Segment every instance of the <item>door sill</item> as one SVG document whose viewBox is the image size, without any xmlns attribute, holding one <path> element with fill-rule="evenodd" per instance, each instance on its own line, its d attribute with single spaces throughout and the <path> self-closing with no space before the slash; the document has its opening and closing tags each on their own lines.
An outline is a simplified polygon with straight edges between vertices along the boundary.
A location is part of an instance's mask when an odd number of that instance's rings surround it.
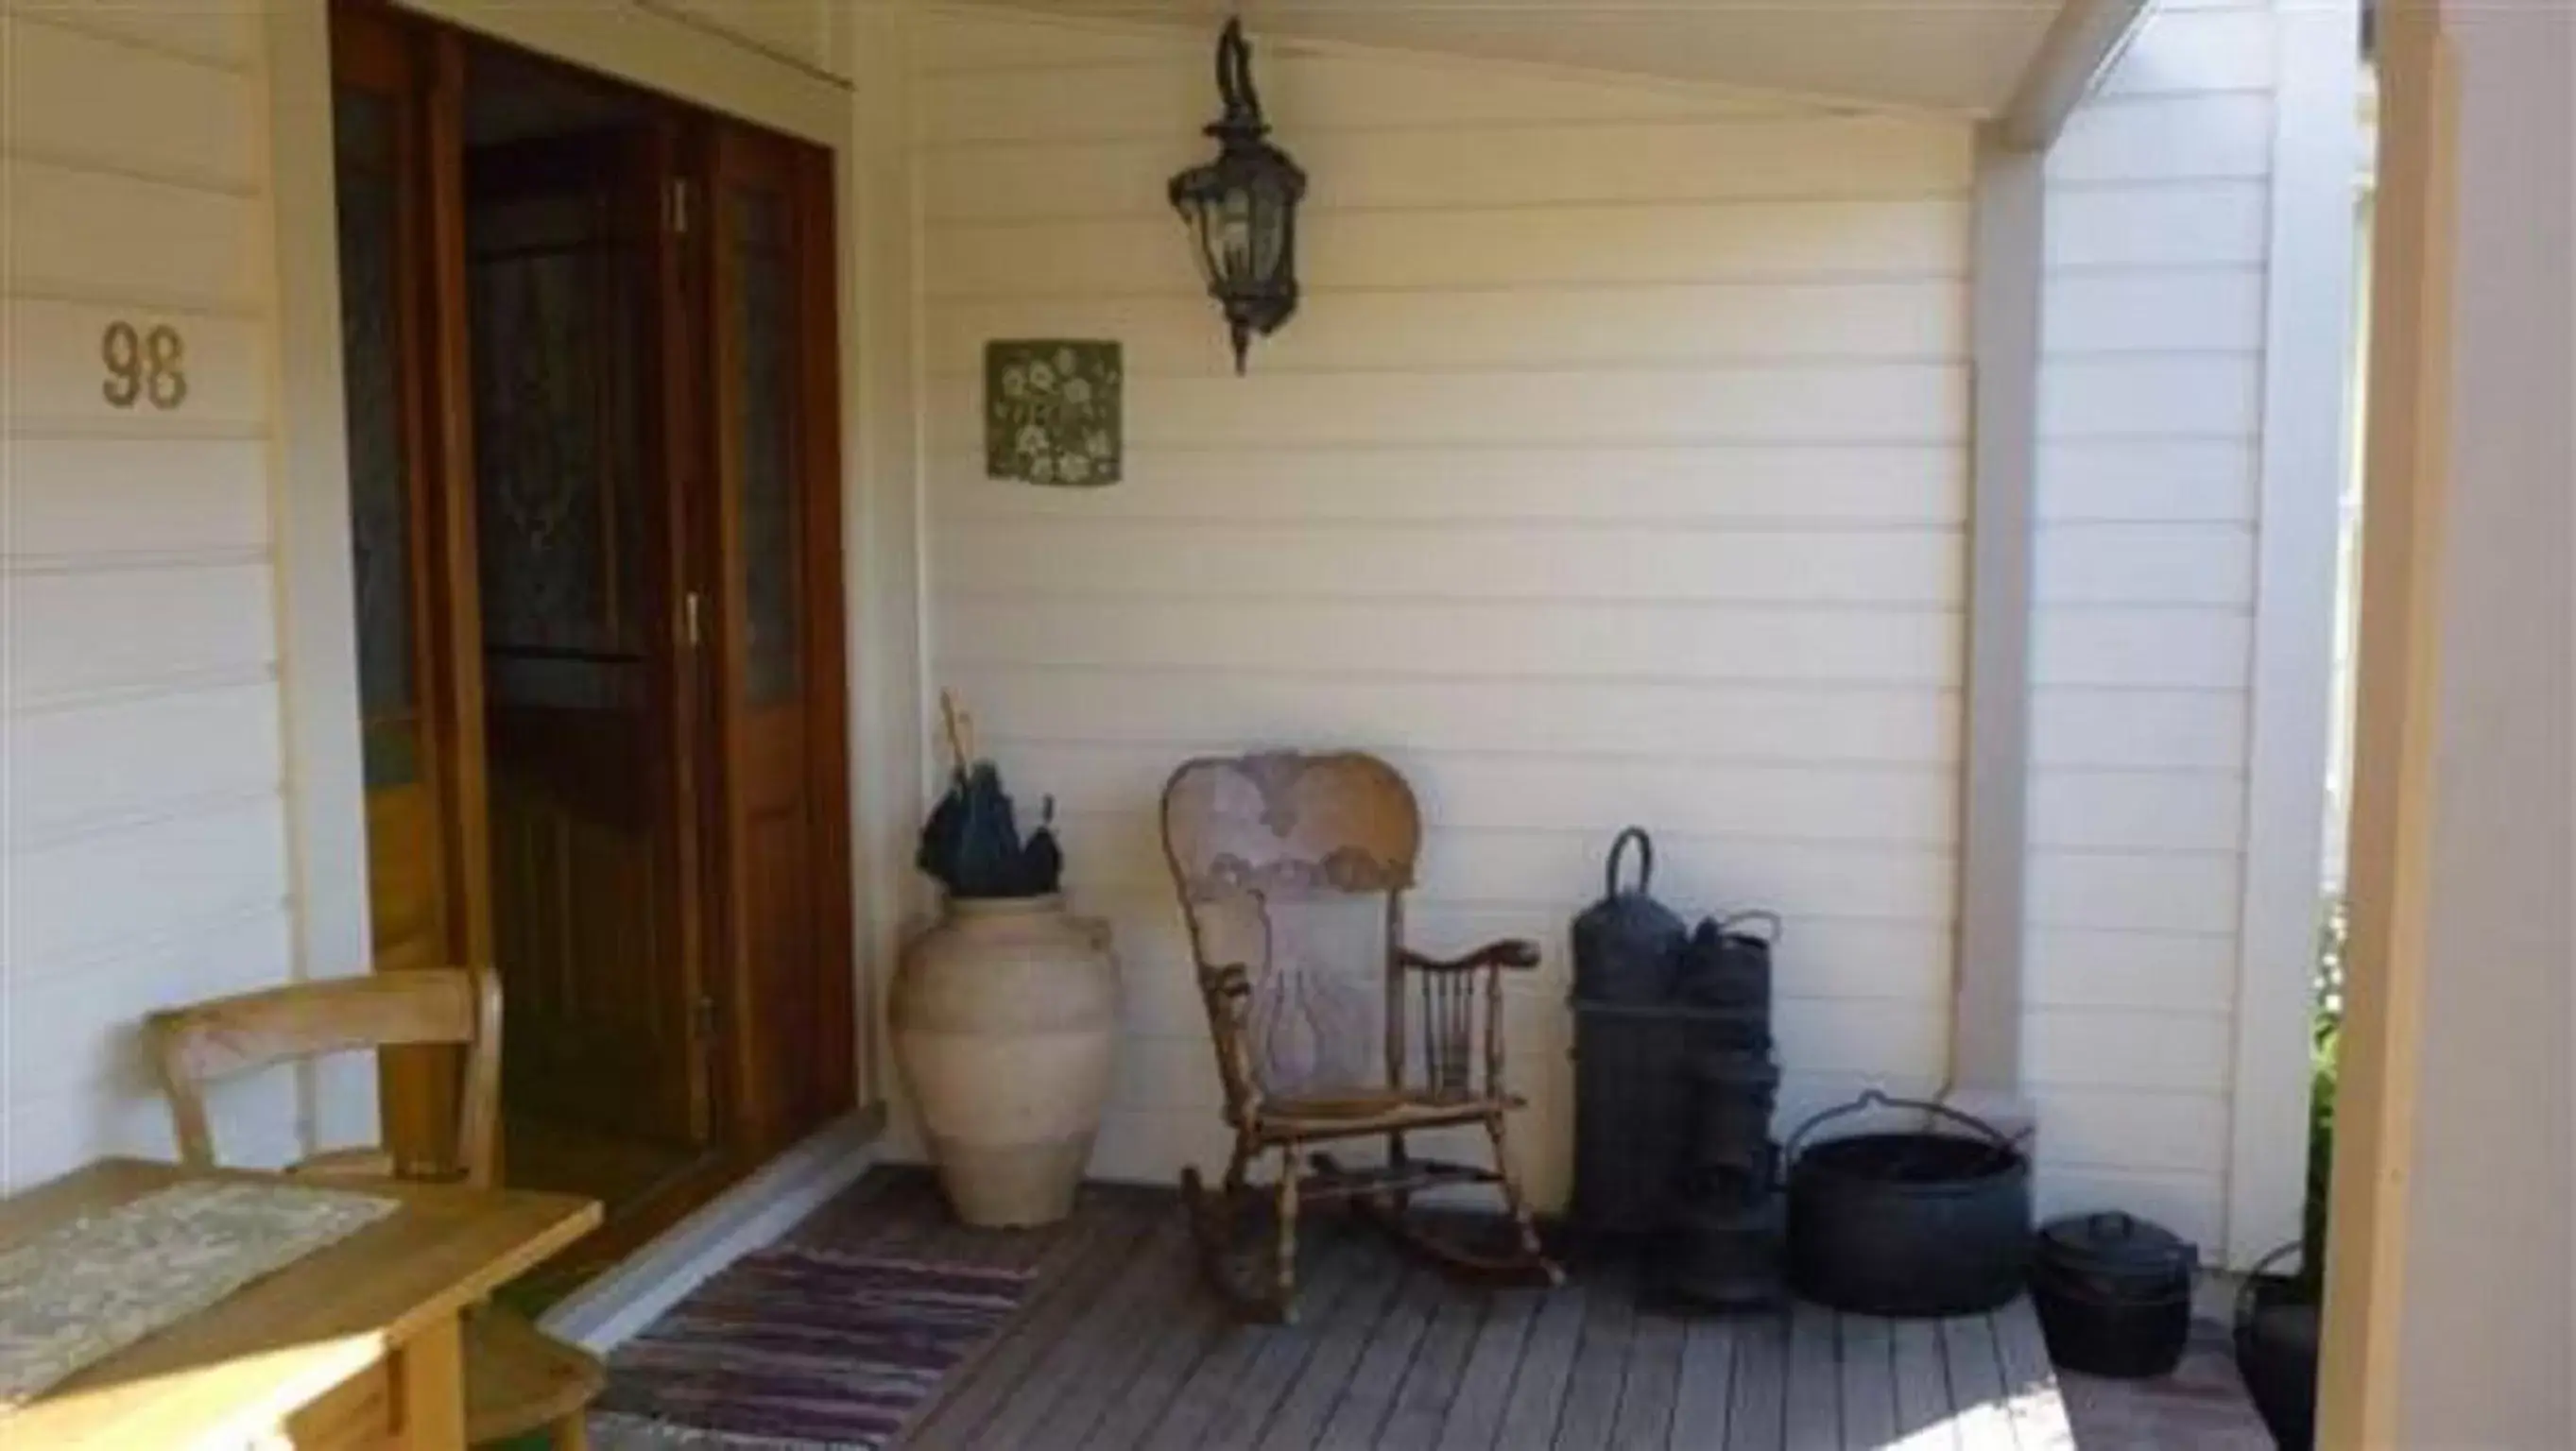
<svg viewBox="0 0 2576 1451">
<path fill-rule="evenodd" d="M 876 1163 L 888 1115 L 882 1104 L 854 1111 L 798 1142 L 572 1292 L 543 1315 L 539 1323 L 550 1332 L 602 1355 L 638 1332 L 701 1283 L 747 1253 L 769 1244 Z"/>
</svg>

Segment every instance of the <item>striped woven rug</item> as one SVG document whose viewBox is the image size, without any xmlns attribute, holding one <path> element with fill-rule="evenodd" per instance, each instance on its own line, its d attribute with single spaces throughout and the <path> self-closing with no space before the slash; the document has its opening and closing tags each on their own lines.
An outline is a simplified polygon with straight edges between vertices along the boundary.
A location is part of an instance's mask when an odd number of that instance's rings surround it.
<svg viewBox="0 0 2576 1451">
<path fill-rule="evenodd" d="M 1034 1279 L 1027 1270 L 919 1262 L 842 1253 L 812 1245 L 782 1244 L 746 1257 L 713 1278 L 611 1357 L 609 1386 L 595 1407 L 593 1427 L 604 1447 L 699 1446 L 738 1448 L 878 1448 L 888 1445 L 949 1372 L 975 1353 L 1016 1312 Z"/>
</svg>

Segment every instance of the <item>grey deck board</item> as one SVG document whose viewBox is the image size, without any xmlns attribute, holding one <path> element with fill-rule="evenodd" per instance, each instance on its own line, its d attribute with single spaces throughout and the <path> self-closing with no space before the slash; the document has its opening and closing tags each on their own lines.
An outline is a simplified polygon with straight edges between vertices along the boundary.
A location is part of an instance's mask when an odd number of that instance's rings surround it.
<svg viewBox="0 0 2576 1451">
<path fill-rule="evenodd" d="M 1778 1313 L 1750 1317 L 1739 1323 L 1725 1446 L 1731 1451 L 1776 1451 L 1783 1443 L 1786 1380 L 1788 1369 L 1788 1314 Z"/>
<path fill-rule="evenodd" d="M 1301 1292 L 1296 1324 L 1248 1329 L 1237 1343 L 1244 1352 L 1216 1385 L 1213 1401 L 1193 1401 L 1188 1387 L 1150 1444 L 1170 1448 L 1247 1448 L 1257 1441 L 1273 1405 L 1315 1348 L 1360 1271 L 1353 1255 L 1326 1253 L 1306 1254 L 1301 1269 L 1312 1267 L 1311 1281 Z M 1213 1355 L 1201 1365 L 1203 1371 L 1220 1361 Z"/>
<path fill-rule="evenodd" d="M 1495 1293 L 1471 1348 L 1438 1443 L 1439 1451 L 1489 1451 L 1496 1443 L 1525 1346 L 1546 1292 L 1512 1287 Z"/>
<path fill-rule="evenodd" d="M 1428 1325 L 1403 1382 L 1399 1386 L 1389 1418 L 1380 1431 L 1377 1445 L 1390 1451 L 1434 1451 L 1484 1315 L 1487 1296 L 1471 1292 L 1445 1295 Z"/>
<path fill-rule="evenodd" d="M 1447 1287 L 1435 1272 L 1426 1268 L 1411 1268 L 1399 1297 L 1373 1330 L 1340 1397 L 1314 1443 L 1320 1448 L 1355 1448 L 1373 1446 L 1378 1433 L 1393 1410 L 1396 1395 Z"/>
<path fill-rule="evenodd" d="M 1103 1413 L 1077 1443 L 1068 1432 L 1065 1443 L 1104 1451 L 1131 1451 L 1163 1415 L 1175 1391 L 1223 1338 L 1238 1329 L 1227 1317 L 1221 1304 L 1191 1283 L 1182 1300 L 1183 1312 L 1151 1333 L 1138 1336 L 1151 1350 L 1122 1391 L 1109 1397 Z"/>
<path fill-rule="evenodd" d="M 1070 1404 L 1086 1387 L 1121 1377 L 1134 1361 L 1127 1352 L 1143 1343 L 1124 1333 L 1135 1324 L 1151 1323 L 1187 1290 L 1188 1252 L 1186 1229 L 1179 1220 L 1165 1220 L 1144 1242 L 1133 1270 L 1119 1276 L 1066 1331 L 1054 1347 L 1032 1367 L 975 1435 L 977 1445 L 991 1447 L 1031 1445 L 1050 1432 L 1061 1434 L 1061 1416 L 1079 1410 Z"/>
<path fill-rule="evenodd" d="M 1735 1358 L 1736 1329 L 1732 1321 L 1707 1319 L 1693 1321 L 1686 1327 L 1676 1398 L 1667 1443 L 1671 1451 L 1716 1451 L 1725 1444 Z"/>
<path fill-rule="evenodd" d="M 1533 1323 L 1509 1397 L 1497 1445 L 1505 1451 L 1542 1451 L 1552 1445 L 1562 1401 L 1594 1289 L 1576 1282 L 1549 1296 Z"/>
<path fill-rule="evenodd" d="M 1133 1444 L 1162 1451 L 1179 1451 L 1196 1445 L 1216 1418 L 1234 1381 L 1246 1373 L 1268 1338 L 1286 1327 L 1236 1325 L 1225 1328 L 1178 1386 L 1143 1439 Z"/>
<path fill-rule="evenodd" d="M 930 1177 L 915 1173 L 838 1203 L 794 1232 L 798 1240 L 835 1251 L 1030 1270 L 1038 1281 L 1015 1319 L 945 1380 L 903 1446 L 1121 1451 L 1154 1445 L 1246 1451 L 1320 1451 L 1379 1446 L 1425 1451 L 1666 1448 L 1676 1451 L 1903 1445 L 1914 1451 L 2066 1451 L 2076 1439 L 2028 1304 L 1950 1321 L 1883 1321 L 1804 1306 L 1773 1314 L 1688 1318 L 1635 1307 L 1633 1274 L 1593 1268 L 1559 1291 L 1483 1289 L 1448 1278 L 1329 1213 L 1307 1220 L 1299 1324 L 1289 1327 L 1241 1327 L 1204 1285 L 1175 1197 L 1164 1190 L 1091 1186 L 1066 1225 L 1008 1234 L 966 1230 L 949 1222 Z"/>
<path fill-rule="evenodd" d="M 2025 1296 L 1991 1315 L 2016 1442 L 2022 1451 L 2067 1451 L 2076 1444 L 2033 1305 Z"/>
<path fill-rule="evenodd" d="M 1635 1319 L 1626 1374 L 1609 1445 L 1625 1451 L 1654 1451 L 1667 1445 L 1675 1412 L 1687 1323 L 1673 1314 L 1644 1311 Z"/>
<path fill-rule="evenodd" d="M 1587 1451 L 1607 1445 L 1613 1431 L 1635 1327 L 1634 1294 L 1624 1278 L 1603 1283 L 1589 1301 L 1579 1346 L 1568 1380 L 1553 1445 L 1566 1451 Z"/>
<path fill-rule="evenodd" d="M 1405 1279 L 1402 1267 L 1393 1263 L 1366 1266 L 1325 1327 L 1317 1346 L 1284 1392 L 1261 1436 L 1258 1451 L 1304 1451 L 1316 1445 L 1362 1354 L 1392 1306 L 1399 1302 Z"/>
<path fill-rule="evenodd" d="M 2012 1451 L 2018 1444 L 2005 1403 L 2001 1366 L 1992 1326 L 1984 1315 L 1950 1319 L 1939 1322 L 1953 1413 L 1953 1424 L 1961 1451 Z"/>
<path fill-rule="evenodd" d="M 1895 1438 L 1896 1402 L 1893 1373 L 1892 1322 L 1873 1316 L 1845 1314 L 1838 1316 L 1840 1366 L 1840 1444 L 1848 1451 L 1872 1451 L 1892 1444 Z"/>
<path fill-rule="evenodd" d="M 1791 1307 L 1784 1435 L 1787 1451 L 1839 1451 L 1841 1392 L 1835 1311 L 1802 1301 Z"/>
<path fill-rule="evenodd" d="M 1024 1309 L 1018 1322 L 979 1357 L 908 1438 L 908 1444 L 930 1449 L 978 1445 L 975 1433 L 1008 1396 L 1030 1364 L 1055 1345 L 1119 1262 L 1116 1255 L 1091 1253 L 1095 1241 L 1131 1239 L 1142 1226 L 1127 1214 L 1111 1211 L 1077 1219 L 1039 1263 L 1040 1283 L 1032 1305 Z M 1045 1273 L 1051 1264 L 1061 1271 L 1051 1277 Z"/>
<path fill-rule="evenodd" d="M 1939 1323 L 1930 1321 L 1910 1320 L 1893 1322 L 1890 1329 L 1892 1373 L 1897 1433 L 1910 1447 L 1928 1451 L 1952 1451 L 1957 1441 Z"/>
</svg>

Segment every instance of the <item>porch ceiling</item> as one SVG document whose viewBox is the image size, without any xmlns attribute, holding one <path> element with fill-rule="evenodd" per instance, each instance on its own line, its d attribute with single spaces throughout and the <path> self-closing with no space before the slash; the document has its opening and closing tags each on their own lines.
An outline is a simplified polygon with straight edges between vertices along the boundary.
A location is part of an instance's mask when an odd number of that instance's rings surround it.
<svg viewBox="0 0 2576 1451">
<path fill-rule="evenodd" d="M 1243 0 L 1239 7 L 1222 0 L 987 0 L 1010 8 L 1213 27 L 1236 8 L 1255 30 L 1322 40 L 1607 70 L 1880 104 L 1994 115 L 2005 110 L 2066 0 Z"/>
</svg>

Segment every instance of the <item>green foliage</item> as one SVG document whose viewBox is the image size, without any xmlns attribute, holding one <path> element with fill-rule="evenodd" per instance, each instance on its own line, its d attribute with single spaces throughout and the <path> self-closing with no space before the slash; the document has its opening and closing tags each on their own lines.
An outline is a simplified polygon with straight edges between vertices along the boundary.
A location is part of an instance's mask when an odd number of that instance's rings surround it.
<svg viewBox="0 0 2576 1451">
<path fill-rule="evenodd" d="M 2340 1038 L 2343 1016 L 2348 910 L 2346 900 L 2338 895 L 2326 903 L 2319 930 L 2312 1013 L 2310 1126 L 2305 1201 L 2303 1207 L 2302 1278 L 2315 1284 L 2323 1275 L 2336 1108 Z"/>
</svg>

